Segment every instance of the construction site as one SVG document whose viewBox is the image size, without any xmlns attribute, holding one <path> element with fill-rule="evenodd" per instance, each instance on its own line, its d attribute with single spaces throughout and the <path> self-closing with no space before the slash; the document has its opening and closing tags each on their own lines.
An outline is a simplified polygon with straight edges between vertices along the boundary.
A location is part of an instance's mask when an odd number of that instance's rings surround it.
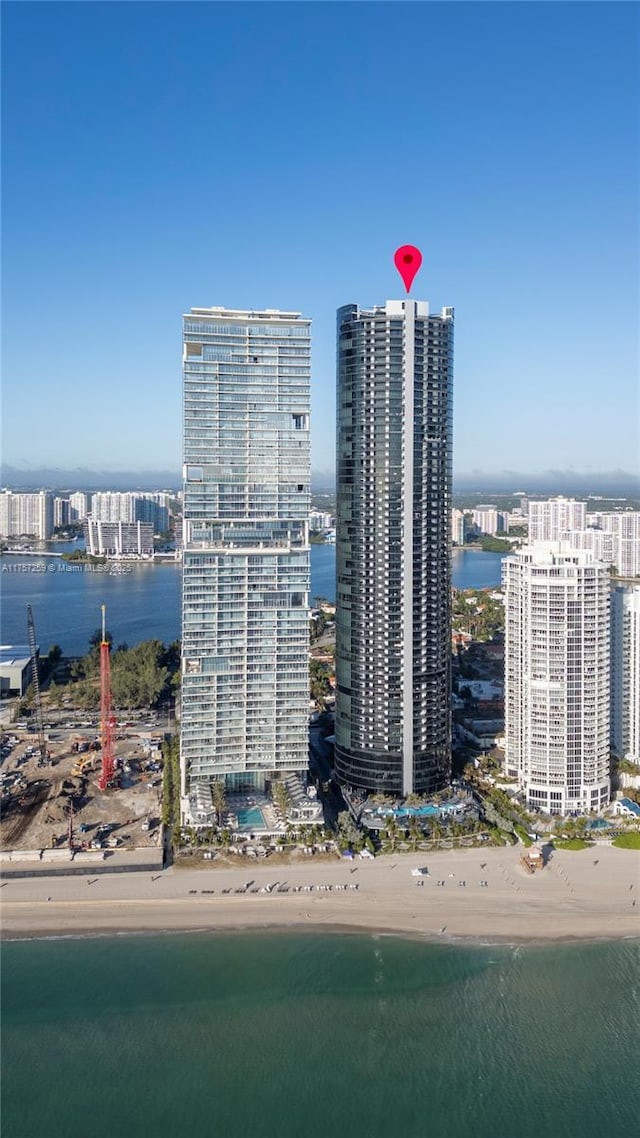
<svg viewBox="0 0 640 1138">
<path fill-rule="evenodd" d="M 161 820 L 162 778 L 161 731 L 140 731 L 131 723 L 119 723 L 111 710 L 110 645 L 105 632 L 105 612 L 102 608 L 102 641 L 100 645 L 100 711 L 94 722 L 86 722 L 81 732 L 66 725 L 51 730 L 51 724 L 44 725 L 33 614 L 27 606 L 27 627 L 32 663 L 33 712 L 28 728 L 8 728 L 2 739 L 0 842 L 0 858 L 5 874 L 15 870 L 78 872 L 81 867 L 119 870 L 162 865 L 163 841 Z"/>
</svg>

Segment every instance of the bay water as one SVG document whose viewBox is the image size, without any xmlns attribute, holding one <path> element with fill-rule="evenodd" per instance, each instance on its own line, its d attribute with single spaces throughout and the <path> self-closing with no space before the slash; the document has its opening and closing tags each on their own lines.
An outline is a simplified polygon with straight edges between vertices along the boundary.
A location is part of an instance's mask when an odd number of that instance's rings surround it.
<svg viewBox="0 0 640 1138">
<path fill-rule="evenodd" d="M 634 1132 L 640 1106 L 637 1074 L 639 999 L 637 941 L 516 947 L 435 944 L 386 936 L 268 932 L 155 935 L 10 942 L 3 945 L 3 1138 L 145 1138 L 152 1135 L 197 1135 L 230 1138 L 497 1138 L 593 1138 Z"/>
<path fill-rule="evenodd" d="M 133 563 L 122 566 L 122 572 L 109 572 L 109 566 L 74 565 L 57 558 L 8 556 L 0 556 L 0 644 L 19 645 L 26 643 L 26 604 L 32 604 L 38 642 L 44 655 L 52 644 L 58 644 L 67 656 L 85 654 L 91 636 L 100 625 L 102 603 L 107 605 L 107 624 L 116 645 L 124 642 L 131 646 L 143 640 L 156 638 L 168 644 L 180 637 L 181 565 L 174 563 Z M 458 588 L 482 588 L 500 584 L 501 554 L 462 549 L 453 551 L 452 582 Z M 335 545 L 320 544 L 311 546 L 311 599 L 320 596 L 335 602 Z M 52 542 L 48 549 L 59 552 L 76 548 Z"/>
</svg>

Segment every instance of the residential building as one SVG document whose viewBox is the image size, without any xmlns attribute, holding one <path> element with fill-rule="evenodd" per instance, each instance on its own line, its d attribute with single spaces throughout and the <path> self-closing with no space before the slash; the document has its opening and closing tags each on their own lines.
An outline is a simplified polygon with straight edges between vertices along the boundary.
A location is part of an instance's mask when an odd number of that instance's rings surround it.
<svg viewBox="0 0 640 1138">
<path fill-rule="evenodd" d="M 5 489 L 0 492 L 0 537 L 29 537 L 42 541 L 50 539 L 53 531 L 53 495 L 46 490 L 31 493 L 15 492 Z"/>
<path fill-rule="evenodd" d="M 631 578 L 640 577 L 640 511 L 624 510 L 626 511 L 595 512 L 588 515 L 588 522 L 602 531 L 613 535 L 613 562 L 617 575 L 624 578 Z"/>
<path fill-rule="evenodd" d="M 451 510 L 451 540 L 453 545 L 464 545 L 466 536 L 467 524 L 467 515 L 461 510 L 455 508 Z"/>
<path fill-rule="evenodd" d="M 59 527 L 61 528 L 68 525 L 70 520 L 70 508 L 69 499 L 64 497 L 56 496 L 53 500 L 53 523 L 54 529 Z"/>
<path fill-rule="evenodd" d="M 539 501 L 529 500 L 528 507 L 529 526 L 528 537 L 531 543 L 539 541 L 558 541 L 562 532 L 586 528 L 586 502 L 560 497 Z"/>
<path fill-rule="evenodd" d="M 631 579 L 640 577 L 640 512 L 636 511 L 590 513 L 586 516 L 590 528 L 582 529 L 572 529 L 560 533 L 560 540 L 568 541 L 572 548 L 592 550 L 596 558 L 606 562 L 614 568 L 616 576 Z"/>
<path fill-rule="evenodd" d="M 586 528 L 588 529 L 566 531 L 560 534 L 560 541 L 569 544 L 572 549 L 579 550 L 588 550 L 592 552 L 595 559 L 610 565 L 614 564 L 615 552 L 615 544 L 614 535 L 603 530 Z"/>
<path fill-rule="evenodd" d="M 140 521 L 151 525 L 155 533 L 167 531 L 169 524 L 168 495 L 163 492 L 127 492 L 105 491 L 92 494 L 90 515 L 95 520 L 110 522 L 122 522 L 131 523 Z"/>
<path fill-rule="evenodd" d="M 133 501 L 133 510 L 134 520 L 151 524 L 153 529 L 154 533 L 165 533 L 169 528 L 169 510 L 167 504 L 161 504 L 158 500 L 158 495 L 135 495 Z"/>
<path fill-rule="evenodd" d="M 135 519 L 134 514 L 134 496 L 131 492 L 101 491 L 91 495 L 90 517 L 95 521 L 132 523 Z"/>
<path fill-rule="evenodd" d="M 344 785 L 399 795 L 433 792 L 446 784 L 450 771 L 450 671 L 451 665 L 450 564 L 453 342 L 453 308 L 431 316 L 426 302 L 406 299 L 365 310 L 353 304 L 338 309 L 336 716 L 335 769 Z"/>
<path fill-rule="evenodd" d="M 96 556 L 104 556 L 110 559 L 149 559 L 153 557 L 154 550 L 153 537 L 153 526 L 144 523 L 108 522 L 100 521 L 88 516 L 83 524 L 86 552 Z"/>
<path fill-rule="evenodd" d="M 640 764 L 640 584 L 630 585 L 615 585 L 612 591 L 611 626 L 611 747 L 615 756 Z"/>
<path fill-rule="evenodd" d="M 316 532 L 331 529 L 335 526 L 335 519 L 333 515 L 327 512 L 315 511 L 310 511 L 309 520 L 310 530 Z"/>
<path fill-rule="evenodd" d="M 472 512 L 472 519 L 474 524 L 481 535 L 494 536 L 500 527 L 499 521 L 503 518 L 496 507 L 489 505 L 478 505 Z"/>
<path fill-rule="evenodd" d="M 505 761 L 507 773 L 518 779 L 529 806 L 557 815 L 601 809 L 609 800 L 609 638 L 610 630 L 609 569 L 588 551 L 574 551 L 567 544 L 547 542 L 527 547 L 503 560 L 503 582 L 505 589 Z"/>
<path fill-rule="evenodd" d="M 195 784 L 223 778 L 228 790 L 263 790 L 267 783 L 289 771 L 305 771 L 308 763 L 309 644 L 310 370 L 310 321 L 296 312 L 196 308 L 184 317 L 184 482 L 181 765 L 184 813 L 188 815 L 188 796 Z"/>
<path fill-rule="evenodd" d="M 90 496 L 83 492 L 75 492 L 69 496 L 69 522 L 82 522 L 89 512 L 90 508 Z"/>
</svg>

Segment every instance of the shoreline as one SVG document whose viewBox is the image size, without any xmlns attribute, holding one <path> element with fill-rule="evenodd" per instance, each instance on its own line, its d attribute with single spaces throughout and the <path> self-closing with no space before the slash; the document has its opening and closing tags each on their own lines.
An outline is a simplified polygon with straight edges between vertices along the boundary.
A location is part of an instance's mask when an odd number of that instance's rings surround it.
<svg viewBox="0 0 640 1138">
<path fill-rule="evenodd" d="M 394 936 L 451 944 L 544 944 L 640 938 L 640 858 L 637 852 L 606 847 L 592 851 L 556 851 L 545 869 L 531 876 L 520 866 L 518 847 L 480 851 L 443 851 L 429 855 L 387 855 L 372 862 L 330 862 L 189 869 L 93 876 L 89 868 L 83 876 L 5 879 L 0 890 L 3 940 L 172 933 L 273 931 Z M 427 860 L 429 877 L 414 878 L 410 871 Z"/>
<path fill-rule="evenodd" d="M 119 927 L 105 928 L 100 930 L 79 928 L 72 932 L 51 932 L 35 929 L 26 935 L 15 933 L 0 936 L 0 943 L 31 943 L 35 941 L 48 941 L 125 940 L 153 937 L 192 936 L 223 937 L 250 934 L 324 936 L 348 937 L 357 936 L 375 939 L 399 939 L 417 943 L 464 948 L 539 948 L 581 946 L 588 944 L 640 943 L 640 930 L 630 933 L 591 935 L 565 935 L 557 937 L 513 936 L 492 936 L 444 934 L 400 929 L 370 927 L 336 923 L 318 924 L 291 922 L 266 922 L 262 924 L 237 923 L 218 927 L 200 925 L 192 927 L 123 929 Z"/>
</svg>

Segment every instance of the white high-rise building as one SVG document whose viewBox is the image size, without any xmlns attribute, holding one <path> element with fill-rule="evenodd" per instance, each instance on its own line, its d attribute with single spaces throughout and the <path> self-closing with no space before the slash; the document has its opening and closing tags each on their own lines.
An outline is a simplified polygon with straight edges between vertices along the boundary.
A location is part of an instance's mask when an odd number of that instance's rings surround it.
<svg viewBox="0 0 640 1138">
<path fill-rule="evenodd" d="M 229 790 L 264 789 L 266 783 L 289 771 L 305 771 L 308 763 L 310 549 L 309 544 L 310 466 L 310 321 L 293 312 L 196 308 L 184 317 L 184 485 L 181 757 L 184 793 L 197 798 L 198 787 L 221 778 Z"/>
<path fill-rule="evenodd" d="M 611 743 L 613 753 L 618 757 L 640 764 L 640 584 L 634 585 L 618 585 L 612 591 L 611 632 Z"/>
<path fill-rule="evenodd" d="M 90 504 L 90 496 L 84 492 L 75 492 L 69 496 L 69 518 L 70 522 L 79 522 L 83 521 L 89 512 Z"/>
<path fill-rule="evenodd" d="M 613 562 L 618 576 L 628 578 L 640 577 L 640 511 L 628 511 L 596 512 L 588 515 L 589 522 L 605 533 L 613 535 Z"/>
<path fill-rule="evenodd" d="M 51 538 L 53 530 L 53 495 L 46 490 L 32 493 L 3 490 L 0 494 L 0 537 L 31 537 L 41 541 Z"/>
<path fill-rule="evenodd" d="M 151 524 L 156 532 L 166 530 L 169 524 L 168 495 L 163 492 L 150 492 L 128 491 L 124 492 L 104 491 L 93 494 L 91 500 L 91 516 L 94 521 L 133 523 L 138 521 Z"/>
<path fill-rule="evenodd" d="M 451 511 L 451 540 L 454 545 L 464 545 L 466 533 L 466 516 L 464 512 L 454 507 Z"/>
<path fill-rule="evenodd" d="M 64 497 L 56 496 L 53 500 L 53 520 L 54 528 L 68 525 L 70 519 L 69 510 L 69 499 Z"/>
<path fill-rule="evenodd" d="M 505 587 L 505 760 L 507 773 L 518 779 L 529 806 L 557 815 L 601 809 L 609 800 L 610 575 L 608 567 L 594 559 L 590 551 L 575 551 L 560 543 L 539 543 L 503 559 L 503 583 Z"/>
<path fill-rule="evenodd" d="M 102 491 L 94 493 L 91 497 L 91 506 L 90 513 L 93 521 L 132 523 L 135 519 L 134 503 L 135 497 L 131 492 Z"/>
<path fill-rule="evenodd" d="M 499 528 L 500 515 L 497 507 L 490 505 L 478 505 L 472 512 L 473 523 L 482 535 L 492 536 L 496 534 Z"/>
<path fill-rule="evenodd" d="M 539 541 L 559 541 L 562 533 L 569 530 L 580 530 L 586 528 L 586 502 L 560 497 L 540 501 L 530 500 L 528 504 L 529 529 L 527 534 L 531 543 Z"/>
<path fill-rule="evenodd" d="M 560 541 L 567 544 L 574 550 L 589 550 L 593 555 L 595 559 L 610 565 L 614 564 L 615 554 L 615 542 L 613 534 L 597 529 L 588 528 L 583 530 L 574 530 L 566 531 L 560 534 Z"/>
</svg>

